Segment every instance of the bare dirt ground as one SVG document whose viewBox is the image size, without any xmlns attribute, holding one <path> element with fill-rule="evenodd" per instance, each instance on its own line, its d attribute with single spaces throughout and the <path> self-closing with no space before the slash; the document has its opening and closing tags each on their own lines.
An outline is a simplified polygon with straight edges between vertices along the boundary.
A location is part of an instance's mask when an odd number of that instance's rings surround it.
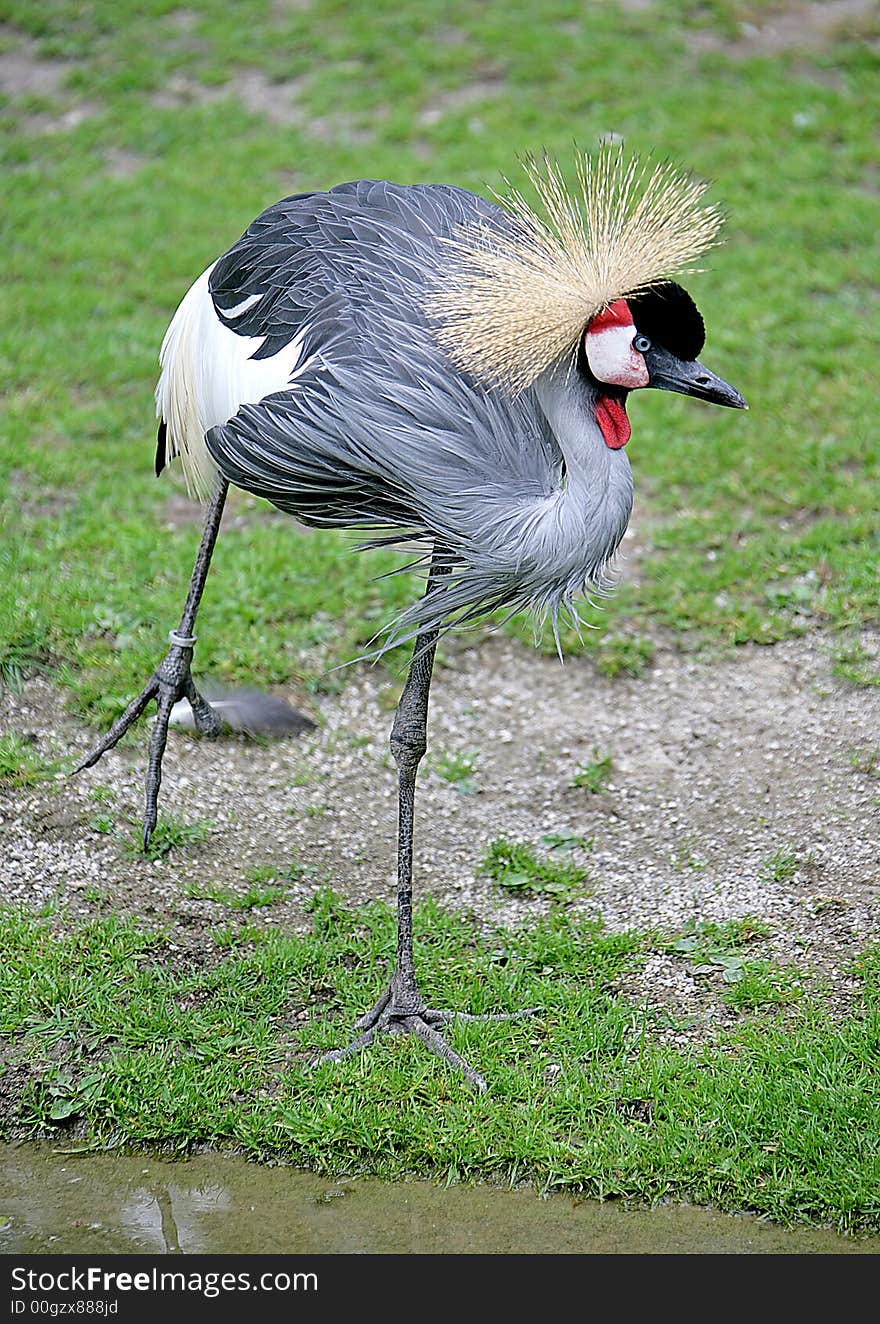
<svg viewBox="0 0 880 1324">
<path fill-rule="evenodd" d="M 743 60 L 758 56 L 772 56 L 791 52 L 824 50 L 841 35 L 858 33 L 863 24 L 870 26 L 878 14 L 877 0 L 812 0 L 812 3 L 782 3 L 753 5 L 750 12 L 751 22 L 742 21 L 738 37 L 732 39 L 709 29 L 693 32 L 686 37 L 688 47 L 693 53 L 720 52 L 735 60 Z"/>
<path fill-rule="evenodd" d="M 852 958 L 880 934 L 878 828 L 880 705 L 876 691 L 854 688 L 831 677 L 830 642 L 817 635 L 767 648 L 745 648 L 712 660 L 663 650 L 640 680 L 604 680 L 586 658 L 559 663 L 503 637 L 453 642 L 435 679 L 428 755 L 418 788 L 416 888 L 494 924 L 521 923 L 553 904 L 547 897 L 505 893 L 477 868 L 489 841 L 503 836 L 538 846 L 551 833 L 583 837 L 588 845 L 568 856 L 589 870 L 584 892 L 573 904 L 601 917 L 610 929 L 655 929 L 674 935 L 689 923 L 755 916 L 770 930 L 748 953 L 796 967 L 808 981 L 819 980 L 833 1010 L 845 1012 L 856 986 L 849 969 Z M 132 852 L 141 807 L 146 740 L 110 754 L 91 772 L 0 794 L 0 898 L 33 907 L 58 898 L 73 918 L 115 910 L 170 929 L 183 957 L 213 960 L 211 930 L 242 919 L 292 932 L 309 926 L 303 903 L 326 881 L 351 900 L 394 897 L 395 770 L 386 744 L 395 692 L 382 673 L 363 667 L 339 697 L 321 702 L 316 732 L 266 746 L 233 737 L 211 744 L 174 731 L 166 754 L 161 806 L 183 820 L 210 819 L 208 838 L 151 863 Z M 720 998 L 723 986 L 675 955 L 656 954 L 625 989 L 638 1003 L 665 1007 L 689 1021 L 685 1037 L 700 1036 L 734 1015 Z M 42 679 L 0 701 L 0 726 L 28 734 L 46 759 L 88 749 L 95 735 L 65 715 L 62 698 Z M 243 896 L 252 869 L 273 865 L 280 877 L 295 858 L 305 870 L 276 904 L 242 913 L 219 901 L 192 899 L 187 890 L 221 887 Z M 598 795 L 572 786 L 573 772 L 596 752 L 612 757 L 611 779 Z M 466 795 L 431 765 L 441 754 L 473 756 L 475 793 Z M 775 870 L 768 863 L 781 852 L 797 865 Z"/>
</svg>

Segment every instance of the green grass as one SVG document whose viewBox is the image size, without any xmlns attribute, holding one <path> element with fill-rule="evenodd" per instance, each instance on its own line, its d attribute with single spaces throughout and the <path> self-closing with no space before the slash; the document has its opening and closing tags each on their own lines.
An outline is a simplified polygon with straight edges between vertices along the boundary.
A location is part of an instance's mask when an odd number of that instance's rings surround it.
<svg viewBox="0 0 880 1324">
<path fill-rule="evenodd" d="M 20 1082 L 26 1074 L 15 1130 L 64 1138 L 69 1122 L 93 1144 L 234 1145 L 253 1155 L 279 1157 L 325 1171 L 531 1181 L 543 1189 L 569 1189 L 600 1197 L 688 1200 L 728 1209 L 747 1208 L 785 1222 L 829 1223 L 846 1230 L 878 1228 L 880 964 L 872 947 L 855 969 L 864 994 L 853 1018 L 838 1026 L 809 1006 L 744 1014 L 717 1042 L 683 1051 L 659 1041 L 654 1018 L 615 991 L 655 944 L 649 936 L 607 934 L 599 923 L 559 911 L 517 932 L 482 933 L 476 924 L 427 904 L 416 915 L 417 961 L 428 1001 L 477 1012 L 537 1005 L 542 1013 L 525 1021 L 453 1024 L 449 1040 L 489 1078 L 490 1092 L 481 1098 L 414 1039 L 386 1038 L 350 1062 L 307 1070 L 315 1055 L 345 1041 L 354 1019 L 373 1001 L 391 965 L 395 939 L 393 914 L 382 904 L 348 910 L 328 891 L 315 896 L 312 933 L 297 939 L 246 927 L 206 966 L 190 969 L 163 936 L 112 917 L 61 929 L 50 920 L 7 910 L 1 913 L 0 1028 Z"/>
<path fill-rule="evenodd" d="M 160 814 L 146 852 L 143 851 L 142 838 L 142 825 L 140 820 L 131 819 L 132 825 L 128 840 L 128 852 L 136 857 L 145 853 L 148 859 L 157 859 L 165 856 L 174 851 L 197 845 L 207 840 L 213 825 L 213 820 L 201 819 L 186 823 L 175 814 Z"/>
<path fill-rule="evenodd" d="M 713 643 L 771 642 L 818 625 L 849 631 L 877 621 L 880 445 L 872 425 L 878 343 L 876 202 L 871 182 L 877 126 L 875 21 L 867 17 L 821 51 L 742 60 L 688 50 L 688 38 L 702 27 L 733 36 L 752 11 L 737 0 L 683 6 L 660 0 L 641 13 L 578 0 L 460 3 L 315 0 L 309 7 L 194 0 L 183 32 L 169 0 L 98 0 L 85 8 L 71 0 L 9 0 L 3 44 L 28 38 L 39 58 L 70 61 L 56 93 L 8 101 L 1 137 L 8 283 L 0 348 L 5 396 L 0 451 L 0 676 L 13 685 L 33 667 L 49 668 L 76 708 L 100 726 L 116 715 L 159 660 L 168 628 L 176 624 L 197 540 L 197 525 L 168 514 L 179 481 L 152 479 L 152 391 L 162 330 L 189 283 L 266 204 L 287 193 L 362 175 L 451 181 L 479 190 L 515 169 L 516 154 L 545 146 L 569 163 L 572 135 L 588 148 L 612 130 L 636 150 L 674 157 L 715 181 L 711 195 L 730 211 L 726 243 L 691 282 L 710 329 L 705 361 L 743 389 L 753 408 L 746 416 L 655 392 L 632 400 L 637 519 L 650 512 L 650 544 L 637 582 L 594 611 L 584 644 L 608 675 L 636 675 L 650 662 L 654 629 Z M 248 497 L 235 498 L 238 521 L 221 539 L 200 619 L 197 667 L 229 681 L 298 682 L 305 695 L 343 685 L 346 674 L 329 670 L 352 656 L 418 589 L 407 577 L 377 579 L 397 562 L 392 552 L 355 555 L 346 534 L 305 532 Z M 272 82 L 297 79 L 300 118 L 279 126 L 237 99 L 236 75 L 244 68 Z M 84 98 L 92 113 L 73 127 L 46 133 L 45 120 Z M 190 86 L 192 100 L 176 107 L 172 88 Z"/>
<path fill-rule="evenodd" d="M 726 1003 L 741 1010 L 750 1010 L 791 1003 L 802 995 L 804 980 L 794 966 L 778 967 L 765 959 L 747 955 L 744 949 L 768 935 L 769 931 L 765 923 L 750 917 L 721 924 L 710 922 L 690 925 L 686 931 L 673 940 L 663 944 L 666 951 L 687 960 L 694 975 L 721 982 L 720 997 Z"/>
<path fill-rule="evenodd" d="M 570 853 L 578 849 L 587 850 L 591 849 L 594 843 L 592 838 L 586 838 L 570 832 L 564 831 L 542 835 L 541 843 L 550 850 L 565 853 Z"/>
<path fill-rule="evenodd" d="M 186 883 L 183 889 L 188 898 L 196 900 L 207 900 L 224 905 L 234 910 L 247 910 L 270 907 L 286 896 L 286 889 L 281 885 L 260 886 L 252 883 L 245 893 L 239 893 L 230 888 L 208 884 Z"/>
<path fill-rule="evenodd" d="M 780 847 L 762 863 L 759 875 L 762 881 L 779 883 L 791 881 L 797 873 L 799 862 L 797 853 L 790 849 Z"/>
<path fill-rule="evenodd" d="M 850 759 L 851 766 L 858 772 L 866 776 L 873 777 L 880 775 L 880 748 L 875 747 L 867 750 L 855 750 L 851 752 Z"/>
<path fill-rule="evenodd" d="M 430 766 L 438 776 L 452 784 L 460 794 L 470 796 L 476 794 L 479 788 L 474 774 L 478 760 L 477 754 L 454 753 L 446 754 L 440 752 L 431 755 Z"/>
<path fill-rule="evenodd" d="M 61 759 L 47 760 L 38 753 L 36 741 L 13 730 L 0 734 L 0 786 L 11 788 L 23 788 L 50 780 L 60 771 L 69 765 L 69 760 Z"/>
<path fill-rule="evenodd" d="M 100 811 L 90 815 L 88 822 L 88 826 L 97 833 L 103 835 L 108 835 L 114 833 L 116 826 L 116 819 L 114 814 L 106 811 Z"/>
<path fill-rule="evenodd" d="M 870 688 L 880 686 L 880 665 L 876 654 L 866 650 L 860 641 L 856 640 L 843 641 L 834 654 L 832 670 L 835 676 L 859 687 Z"/>
<path fill-rule="evenodd" d="M 489 876 L 505 890 L 550 895 L 556 900 L 567 901 L 581 894 L 583 884 L 587 876 L 587 869 L 570 862 L 540 857 L 531 846 L 501 838 L 490 842 L 477 871 Z M 556 838 L 548 843 L 551 849 L 560 847 Z"/>
<path fill-rule="evenodd" d="M 655 647 L 652 641 L 644 637 L 606 633 L 602 633 L 595 644 L 594 657 L 595 664 L 600 673 L 611 679 L 623 676 L 637 679 L 645 672 L 653 660 Z"/>
<path fill-rule="evenodd" d="M 594 748 L 591 759 L 587 762 L 578 764 L 572 776 L 571 785 L 577 789 L 585 789 L 592 794 L 599 794 L 604 791 L 610 779 L 613 768 L 613 763 L 611 755 L 601 755 L 598 749 Z"/>
<path fill-rule="evenodd" d="M 45 645 L 36 636 L 24 630 L 14 638 L 0 642 L 0 694 L 5 687 L 19 693 L 25 675 L 37 673 L 47 656 Z"/>
</svg>

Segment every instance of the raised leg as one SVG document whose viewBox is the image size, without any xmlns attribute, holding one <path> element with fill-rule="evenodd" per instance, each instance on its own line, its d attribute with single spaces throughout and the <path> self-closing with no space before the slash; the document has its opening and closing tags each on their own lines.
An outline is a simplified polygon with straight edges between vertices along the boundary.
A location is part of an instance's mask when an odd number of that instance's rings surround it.
<svg viewBox="0 0 880 1324">
<path fill-rule="evenodd" d="M 169 632 L 171 647 L 141 693 L 128 706 L 99 743 L 75 769 L 76 773 L 95 765 L 108 750 L 113 748 L 155 698 L 157 705 L 157 718 L 150 737 L 143 828 L 143 846 L 146 851 L 157 820 L 162 764 L 171 710 L 184 697 L 190 704 L 196 729 L 202 736 L 215 737 L 220 734 L 223 724 L 208 702 L 198 693 L 191 676 L 191 663 L 196 639 L 194 627 L 219 529 L 229 483 L 221 479 L 208 509 L 186 601 L 178 628 Z"/>
<path fill-rule="evenodd" d="M 379 1033 L 415 1033 L 432 1051 L 463 1073 L 467 1080 L 481 1093 L 487 1089 L 486 1080 L 469 1066 L 450 1046 L 437 1029 L 461 1014 L 428 1008 L 418 989 L 414 968 L 412 910 L 412 872 L 415 790 L 418 767 L 427 747 L 427 714 L 438 629 L 424 629 L 417 637 L 407 678 L 395 715 L 390 743 L 398 768 L 398 878 L 397 901 L 398 934 L 395 970 L 389 985 L 372 1009 L 357 1021 L 354 1028 L 362 1032 L 346 1047 L 325 1053 L 319 1061 L 340 1061 L 368 1046 Z M 450 572 L 449 562 L 440 549 L 435 549 L 426 592 L 430 592 L 440 577 Z M 536 1008 L 515 1013 L 483 1016 L 461 1015 L 466 1020 L 500 1020 L 535 1014 Z"/>
</svg>

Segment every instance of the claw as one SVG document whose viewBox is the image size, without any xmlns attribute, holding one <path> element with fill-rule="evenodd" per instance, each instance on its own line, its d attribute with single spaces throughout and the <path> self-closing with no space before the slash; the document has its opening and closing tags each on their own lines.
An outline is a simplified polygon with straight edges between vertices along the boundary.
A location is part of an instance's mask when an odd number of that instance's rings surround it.
<svg viewBox="0 0 880 1324">
<path fill-rule="evenodd" d="M 197 691 L 189 673 L 184 683 L 184 694 L 190 705 L 196 730 L 199 735 L 206 738 L 215 739 L 220 735 L 223 729 L 223 721 L 213 707 Z"/>
<path fill-rule="evenodd" d="M 116 745 L 128 729 L 141 715 L 150 701 L 155 696 L 157 684 L 155 675 L 137 698 L 130 703 L 123 713 L 113 724 L 108 732 L 95 748 L 77 766 L 73 771 L 73 775 L 95 765 L 105 753 Z"/>
<path fill-rule="evenodd" d="M 158 796 L 161 783 L 162 761 L 167 741 L 169 721 L 173 706 L 184 697 L 191 705 L 196 728 L 202 735 L 219 736 L 223 725 L 220 718 L 197 690 L 191 676 L 192 642 L 179 643 L 172 640 L 172 647 L 142 691 L 127 707 L 100 742 L 74 769 L 74 775 L 96 764 L 104 754 L 117 745 L 120 739 L 141 716 L 152 699 L 157 702 L 157 716 L 150 736 L 142 840 L 145 853 L 158 820 Z"/>
<path fill-rule="evenodd" d="M 143 850 L 147 851 L 152 833 L 155 829 L 158 817 L 158 798 L 162 774 L 162 760 L 167 742 L 168 726 L 171 711 L 178 696 L 168 688 L 163 688 L 158 696 L 156 721 L 150 736 L 146 785 L 145 807 L 143 831 Z"/>
<path fill-rule="evenodd" d="M 429 1008 L 423 1003 L 415 985 L 410 989 L 412 1006 L 408 1007 L 402 1003 L 394 1004 L 396 975 L 370 1010 L 354 1022 L 354 1029 L 361 1032 L 344 1047 L 326 1052 L 313 1062 L 312 1066 L 340 1062 L 370 1046 L 378 1035 L 385 1033 L 412 1033 L 421 1039 L 435 1055 L 439 1056 L 465 1077 L 469 1084 L 481 1094 L 488 1088 L 485 1078 L 472 1068 L 451 1046 L 439 1031 L 445 1026 L 457 1020 L 472 1022 L 495 1022 L 513 1020 L 540 1014 L 540 1008 L 528 1008 L 509 1013 L 474 1014 Z"/>
</svg>

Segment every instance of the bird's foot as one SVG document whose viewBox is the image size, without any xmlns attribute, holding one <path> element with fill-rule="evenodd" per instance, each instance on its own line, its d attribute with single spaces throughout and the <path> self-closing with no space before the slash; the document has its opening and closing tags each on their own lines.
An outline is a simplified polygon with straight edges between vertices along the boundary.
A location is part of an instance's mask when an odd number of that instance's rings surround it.
<svg viewBox="0 0 880 1324">
<path fill-rule="evenodd" d="M 430 1008 L 416 995 L 396 998 L 393 981 L 370 1010 L 356 1021 L 354 1029 L 362 1031 L 345 1047 L 327 1052 L 320 1057 L 317 1064 L 342 1061 L 368 1047 L 380 1033 L 414 1033 L 437 1055 L 463 1074 L 468 1082 L 481 1094 L 487 1090 L 486 1080 L 455 1052 L 440 1033 L 440 1028 L 456 1020 L 483 1022 L 519 1019 L 537 1014 L 540 1008 L 531 1008 L 509 1013 L 474 1014 Z"/>
<path fill-rule="evenodd" d="M 200 735 L 210 738 L 219 737 L 224 725 L 211 706 L 197 691 L 191 675 L 191 661 L 196 640 L 194 636 L 183 636 L 172 630 L 168 636 L 172 646 L 141 692 L 127 707 L 100 742 L 74 769 L 74 774 L 95 765 L 105 753 L 115 746 L 132 725 L 139 719 L 152 699 L 157 703 L 157 715 L 150 737 L 143 831 L 143 847 L 146 851 L 158 818 L 158 797 L 161 778 L 161 768 L 172 709 L 181 699 L 186 699 L 192 711 L 195 728 Z"/>
</svg>

